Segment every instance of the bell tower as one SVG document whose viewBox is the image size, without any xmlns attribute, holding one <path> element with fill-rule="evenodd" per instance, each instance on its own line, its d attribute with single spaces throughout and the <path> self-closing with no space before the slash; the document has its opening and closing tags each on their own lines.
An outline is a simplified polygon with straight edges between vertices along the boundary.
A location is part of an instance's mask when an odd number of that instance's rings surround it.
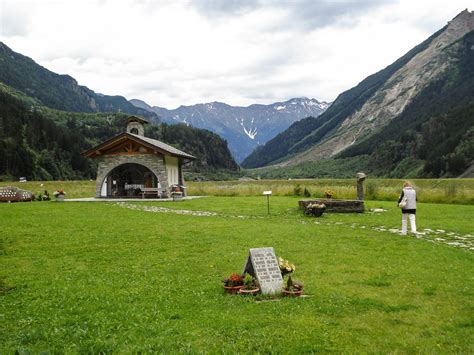
<svg viewBox="0 0 474 355">
<path fill-rule="evenodd" d="M 139 117 L 135 116 L 130 116 L 127 121 L 127 133 L 136 134 L 134 135 L 144 136 L 144 125 L 149 123 L 147 121 Z"/>
</svg>

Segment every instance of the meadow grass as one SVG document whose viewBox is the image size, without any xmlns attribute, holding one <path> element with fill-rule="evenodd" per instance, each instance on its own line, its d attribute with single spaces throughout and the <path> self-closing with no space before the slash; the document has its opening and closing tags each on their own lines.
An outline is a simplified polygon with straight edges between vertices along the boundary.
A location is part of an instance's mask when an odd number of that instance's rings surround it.
<svg viewBox="0 0 474 355">
<path fill-rule="evenodd" d="M 272 190 L 273 195 L 282 196 L 291 196 L 295 194 L 295 187 L 299 186 L 302 194 L 305 188 L 309 191 L 312 197 L 322 198 L 326 190 L 332 190 L 336 199 L 355 199 L 357 195 L 355 179 L 294 179 L 290 180 L 268 180 L 234 181 L 187 182 L 189 195 L 234 196 L 260 196 L 264 190 Z M 413 179 L 412 181 L 417 191 L 417 197 L 420 202 L 474 204 L 474 179 Z M 396 200 L 400 193 L 404 180 L 396 179 L 367 179 L 364 184 L 366 200 Z"/>
<path fill-rule="evenodd" d="M 388 212 L 356 214 L 325 214 L 320 218 L 305 217 L 297 207 L 298 197 L 271 197 L 271 214 L 267 215 L 265 197 L 211 197 L 182 202 L 64 203 L 47 202 L 0 204 L 1 231 L 0 256 L 0 352 L 135 352 L 139 351 L 184 352 L 267 352 L 289 353 L 318 352 L 470 353 L 474 352 L 473 251 L 411 237 L 402 237 L 376 227 L 399 228 L 400 212 L 392 202 L 368 201 L 367 208 L 384 208 Z M 295 277 L 305 283 L 307 298 L 270 300 L 259 298 L 224 295 L 220 280 L 234 271 L 240 272 L 244 266 L 249 248 L 273 246 L 277 254 L 296 264 Z M 472 220 L 474 206 L 419 203 L 417 216 L 419 228 L 441 229 L 463 235 L 473 235 Z M 210 211 L 218 215 L 202 216 L 152 212 L 155 207 L 165 207 L 171 210 Z"/>
<path fill-rule="evenodd" d="M 186 182 L 187 190 L 189 195 L 210 196 L 260 196 L 264 190 L 272 190 L 273 195 L 280 196 L 293 196 L 297 186 L 301 187 L 301 193 L 306 189 L 311 193 L 311 197 L 319 198 L 324 196 L 325 190 L 331 190 L 335 193 L 333 197 L 339 199 L 356 199 L 356 179 L 294 179 L 289 180 L 214 181 L 204 182 Z M 418 202 L 445 203 L 474 204 L 474 179 L 412 179 L 417 192 Z M 0 182 L 0 187 L 13 185 L 37 193 L 47 190 L 51 193 L 59 189 L 65 189 L 67 198 L 93 197 L 95 193 L 95 181 L 32 181 L 23 183 Z M 374 179 L 368 178 L 365 183 L 365 199 L 372 200 L 393 201 L 397 199 L 400 193 L 404 180 L 396 179 Z"/>
</svg>

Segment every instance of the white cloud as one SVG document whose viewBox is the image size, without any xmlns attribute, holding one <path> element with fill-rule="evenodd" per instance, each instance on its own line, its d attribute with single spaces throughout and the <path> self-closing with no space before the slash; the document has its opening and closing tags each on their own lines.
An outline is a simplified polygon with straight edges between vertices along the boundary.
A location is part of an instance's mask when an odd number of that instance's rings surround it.
<svg viewBox="0 0 474 355">
<path fill-rule="evenodd" d="M 182 104 L 188 105 L 200 102 L 221 101 L 237 105 L 246 105 L 258 102 L 267 103 L 284 100 L 297 96 L 306 96 L 331 101 L 341 92 L 355 85 L 369 75 L 385 67 L 440 28 L 468 5 L 469 1 L 452 0 L 448 3 L 438 0 L 335 1 L 206 0 L 157 1 L 137 0 L 76 0 L 66 1 L 0 0 L 0 39 L 14 50 L 30 57 L 52 71 L 73 76 L 80 83 L 97 92 L 143 99 L 150 104 L 172 108 Z"/>
</svg>

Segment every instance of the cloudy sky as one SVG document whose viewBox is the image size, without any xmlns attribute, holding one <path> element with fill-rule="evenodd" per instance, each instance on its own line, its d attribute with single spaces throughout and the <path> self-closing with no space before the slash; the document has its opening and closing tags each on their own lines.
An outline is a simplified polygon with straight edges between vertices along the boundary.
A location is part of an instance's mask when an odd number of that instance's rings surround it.
<svg viewBox="0 0 474 355">
<path fill-rule="evenodd" d="M 303 96 L 329 101 L 334 100 L 339 93 L 352 87 L 369 75 L 385 67 L 444 25 L 461 11 L 473 5 L 471 0 L 187 0 L 0 0 L 0 40 L 14 50 L 30 57 L 53 72 L 72 75 L 80 84 L 102 93 L 142 99 L 152 105 L 170 108 L 204 102 L 220 101 L 235 105 L 248 105 L 254 103 L 270 103 Z"/>
</svg>

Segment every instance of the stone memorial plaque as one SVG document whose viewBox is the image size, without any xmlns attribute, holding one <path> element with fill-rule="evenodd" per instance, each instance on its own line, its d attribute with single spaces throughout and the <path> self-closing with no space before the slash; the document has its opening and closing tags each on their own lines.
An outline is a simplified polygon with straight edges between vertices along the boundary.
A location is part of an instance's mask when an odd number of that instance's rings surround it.
<svg viewBox="0 0 474 355">
<path fill-rule="evenodd" d="M 255 277 L 259 282 L 262 294 L 270 294 L 281 293 L 283 285 L 283 280 L 276 256 L 272 247 L 260 248 L 249 249 L 249 255 L 244 269 L 244 273 L 248 273 Z"/>
</svg>

